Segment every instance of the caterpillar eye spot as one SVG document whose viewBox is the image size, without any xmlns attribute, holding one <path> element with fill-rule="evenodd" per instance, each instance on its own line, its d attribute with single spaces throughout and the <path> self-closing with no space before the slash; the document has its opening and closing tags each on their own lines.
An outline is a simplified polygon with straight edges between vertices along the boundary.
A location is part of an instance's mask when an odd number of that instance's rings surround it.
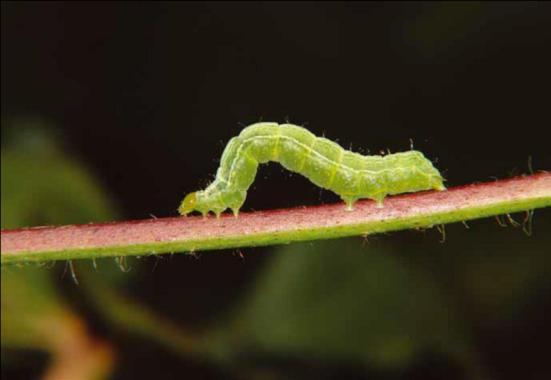
<svg viewBox="0 0 551 380">
<path fill-rule="evenodd" d="M 352 209 L 354 202 L 359 199 L 368 198 L 375 200 L 380 208 L 386 195 L 434 189 L 445 190 L 441 174 L 421 152 L 413 150 L 394 154 L 382 150 L 380 155 L 366 156 L 346 150 L 336 143 L 325 138 L 316 136 L 306 129 L 296 125 L 261 122 L 245 127 L 239 135 L 231 139 L 225 148 L 214 180 L 203 191 L 187 194 L 179 208 L 180 214 L 185 215 L 193 211 L 198 211 L 205 216 L 211 210 L 217 215 L 229 208 L 236 217 L 245 200 L 247 191 L 255 178 L 258 165 L 270 161 L 275 161 L 291 172 L 299 173 L 321 188 L 331 190 L 342 198 L 348 209 Z"/>
</svg>

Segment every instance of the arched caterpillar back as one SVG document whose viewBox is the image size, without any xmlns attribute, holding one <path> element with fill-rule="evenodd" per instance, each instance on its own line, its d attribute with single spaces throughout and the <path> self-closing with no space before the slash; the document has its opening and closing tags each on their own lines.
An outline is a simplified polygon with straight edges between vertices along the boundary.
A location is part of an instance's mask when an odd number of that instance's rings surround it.
<svg viewBox="0 0 551 380">
<path fill-rule="evenodd" d="M 231 139 L 225 148 L 220 161 L 220 165 L 214 181 L 204 190 L 191 193 L 186 196 L 179 208 L 180 214 L 185 215 L 195 210 L 205 215 L 211 210 L 218 216 L 229 207 L 236 217 L 245 200 L 248 189 L 254 180 L 258 165 L 270 161 L 278 162 L 288 170 L 301 174 L 318 186 L 332 191 L 339 195 L 346 204 L 348 209 L 352 208 L 354 202 L 362 198 L 370 198 L 381 204 L 386 195 L 433 189 L 444 190 L 443 179 L 439 172 L 421 152 L 413 150 L 384 156 L 366 156 L 346 150 L 336 143 L 324 138 L 316 136 L 304 128 L 291 124 L 257 123 L 247 127 L 237 136 Z"/>
</svg>

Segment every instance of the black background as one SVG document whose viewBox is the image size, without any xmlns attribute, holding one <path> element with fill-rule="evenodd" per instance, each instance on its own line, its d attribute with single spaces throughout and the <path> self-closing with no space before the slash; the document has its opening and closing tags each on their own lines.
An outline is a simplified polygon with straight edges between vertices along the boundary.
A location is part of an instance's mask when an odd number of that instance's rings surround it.
<svg viewBox="0 0 551 380">
<path fill-rule="evenodd" d="M 549 4 L 530 2 L 504 3 L 420 3 L 416 2 L 366 3 L 294 3 L 56 2 L 2 2 L 2 117 L 7 118 L 28 115 L 45 118 L 60 129 L 66 151 L 83 161 L 104 184 L 126 218 L 175 216 L 178 205 L 185 193 L 201 188 L 212 178 L 225 143 L 246 125 L 259 121 L 294 122 L 362 153 L 409 150 L 410 140 L 440 167 L 450 186 L 528 172 L 529 156 L 535 169 L 550 169 L 550 86 L 551 14 Z M 202 255 L 201 264 L 190 267 L 190 258 L 174 257 L 171 263 L 141 277 L 134 291 L 160 310 L 193 324 L 200 324 L 232 301 L 262 262 L 261 248 L 248 256 L 245 264 L 231 255 Z M 335 195 L 321 191 L 300 176 L 291 176 L 274 164 L 262 169 L 249 194 L 244 210 L 275 208 L 336 201 Z M 207 376 L 211 370 L 158 353 L 151 360 L 169 371 Z M 194 296 L 194 307 L 174 306 L 174 293 L 151 290 L 178 288 L 181 299 Z M 131 355 L 125 369 L 147 372 L 147 364 L 137 365 Z M 505 352 L 497 360 L 506 363 L 509 358 Z M 127 341 L 129 351 L 140 349 Z"/>
</svg>

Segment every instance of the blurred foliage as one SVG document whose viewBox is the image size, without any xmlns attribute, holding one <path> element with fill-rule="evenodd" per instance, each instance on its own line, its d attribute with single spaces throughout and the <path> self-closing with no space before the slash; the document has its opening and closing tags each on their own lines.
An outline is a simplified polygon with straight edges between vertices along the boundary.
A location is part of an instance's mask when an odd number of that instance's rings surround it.
<svg viewBox="0 0 551 380">
<path fill-rule="evenodd" d="M 7 129 L 11 135 L 4 135 L 1 156 L 1 204 L 2 228 L 13 228 L 46 224 L 58 224 L 108 220 L 113 217 L 112 206 L 98 184 L 82 166 L 62 153 L 53 136 L 53 129 L 42 120 L 17 120 Z M 87 330 L 85 321 L 72 309 L 56 287 L 54 275 L 59 273 L 51 266 L 35 266 L 17 267 L 2 267 L 1 287 L 2 291 L 1 313 L 2 317 L 2 349 L 29 349 L 45 351 L 51 354 L 51 361 L 43 378 L 62 379 L 87 379 L 102 378 L 112 370 L 114 356 L 111 347 L 106 343 L 90 336 Z"/>
<path fill-rule="evenodd" d="M 69 313 L 67 306 L 58 295 L 50 276 L 50 271 L 45 268 L 36 267 L 18 268 L 3 268 L 2 277 L 2 327 L 1 334 L 3 347 L 34 348 L 45 350 L 52 350 L 54 344 L 52 340 L 60 331 L 50 324 L 54 321 L 54 325 L 63 324 L 64 318 Z"/>
<path fill-rule="evenodd" d="M 398 256 L 389 244 L 371 243 L 365 245 L 358 239 L 339 240 L 286 246 L 278 250 L 270 264 L 258 277 L 252 292 L 230 323 L 231 329 L 222 326 L 222 345 L 213 348 L 219 355 L 232 357 L 241 351 L 260 352 L 266 355 L 285 356 L 332 362 L 355 362 L 366 367 L 397 369 L 406 367 L 427 351 L 448 353 L 464 364 L 474 366 L 470 360 L 472 347 L 468 330 L 456 309 L 457 305 L 443 292 L 431 274 L 412 265 L 412 260 Z"/>
<path fill-rule="evenodd" d="M 12 228 L 50 224 L 85 223 L 111 220 L 115 217 L 114 208 L 97 182 L 79 163 L 62 152 L 54 137 L 54 129 L 41 120 L 20 120 L 13 123 L 8 129 L 7 144 L 1 151 L 2 163 L 2 228 Z M 2 267 L 2 348 L 43 350 L 53 355 L 53 362 L 45 376 L 69 378 L 76 376 L 80 378 L 103 378 L 112 366 L 113 354 L 107 345 L 98 343 L 87 333 L 84 320 L 72 309 L 56 287 L 54 276 L 61 273 L 53 267 L 53 263 L 46 266 Z M 101 272 L 96 272 L 90 262 L 66 263 L 62 276 L 68 279 L 68 271 L 74 271 L 75 281 L 80 281 L 81 288 L 107 320 L 123 329 L 160 340 L 177 350 L 185 351 L 186 344 L 178 344 L 178 338 L 182 333 L 140 305 L 132 302 L 115 289 L 114 284 L 120 285 L 131 277 L 111 261 L 104 259 L 99 261 L 110 261 L 110 265 L 101 265 Z M 71 362 L 81 363 L 82 371 L 73 372 Z M 85 363 L 78 357 L 98 360 L 90 363 Z M 137 266 L 133 263 L 134 274 Z"/>
<path fill-rule="evenodd" d="M 457 319 L 452 306 L 428 275 L 407 266 L 407 261 L 399 259 L 392 250 L 379 244 L 369 247 L 369 252 L 357 239 L 288 246 L 280 251 L 267 272 L 260 276 L 246 318 L 240 318 L 239 322 L 250 335 L 242 337 L 246 340 L 252 338 L 258 346 L 284 352 L 304 352 L 325 357 L 347 359 L 356 358 L 383 365 L 400 366 L 407 364 L 415 354 L 430 345 L 442 348 L 451 344 L 465 346 L 464 342 L 459 343 L 464 335 L 464 330 Z"/>
<path fill-rule="evenodd" d="M 20 268 L 11 267 L 2 269 L 1 288 L 2 348 L 48 351 L 51 356 L 50 362 L 43 376 L 44 379 L 61 380 L 98 379 L 105 378 L 112 370 L 114 362 L 114 353 L 110 345 L 89 335 L 84 320 L 74 312 L 55 287 L 50 268 L 30 267 Z M 3 366 L 11 363 L 3 361 Z M 13 356 L 7 356 L 8 360 Z"/>
<path fill-rule="evenodd" d="M 10 128 L 14 134 L 7 137 L 9 145 L 1 150 L 1 182 L 2 204 L 1 216 L 2 228 L 11 228 L 49 224 L 86 223 L 92 221 L 107 221 L 114 217 L 114 208 L 97 182 L 77 161 L 62 153 L 49 131 L 50 127 L 42 122 L 25 120 Z"/>
</svg>

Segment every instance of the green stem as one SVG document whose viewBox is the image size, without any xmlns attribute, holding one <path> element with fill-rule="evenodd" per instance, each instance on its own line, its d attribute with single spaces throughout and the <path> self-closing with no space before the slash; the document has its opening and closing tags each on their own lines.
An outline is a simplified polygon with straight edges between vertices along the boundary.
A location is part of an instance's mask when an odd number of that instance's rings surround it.
<svg viewBox="0 0 551 380">
<path fill-rule="evenodd" d="M 208 217 L 179 217 L 100 224 L 76 225 L 6 230 L 1 232 L 1 264 L 41 261 L 184 252 L 281 244 L 292 242 L 361 235 L 415 228 L 428 228 L 437 225 L 529 210 L 551 206 L 551 172 L 453 188 L 442 192 L 421 192 L 386 198 L 383 208 L 378 208 L 373 201 L 359 201 L 352 211 L 346 211 L 344 204 L 338 204 L 270 211 L 243 213 L 237 218 L 226 214 L 220 218 Z"/>
</svg>

